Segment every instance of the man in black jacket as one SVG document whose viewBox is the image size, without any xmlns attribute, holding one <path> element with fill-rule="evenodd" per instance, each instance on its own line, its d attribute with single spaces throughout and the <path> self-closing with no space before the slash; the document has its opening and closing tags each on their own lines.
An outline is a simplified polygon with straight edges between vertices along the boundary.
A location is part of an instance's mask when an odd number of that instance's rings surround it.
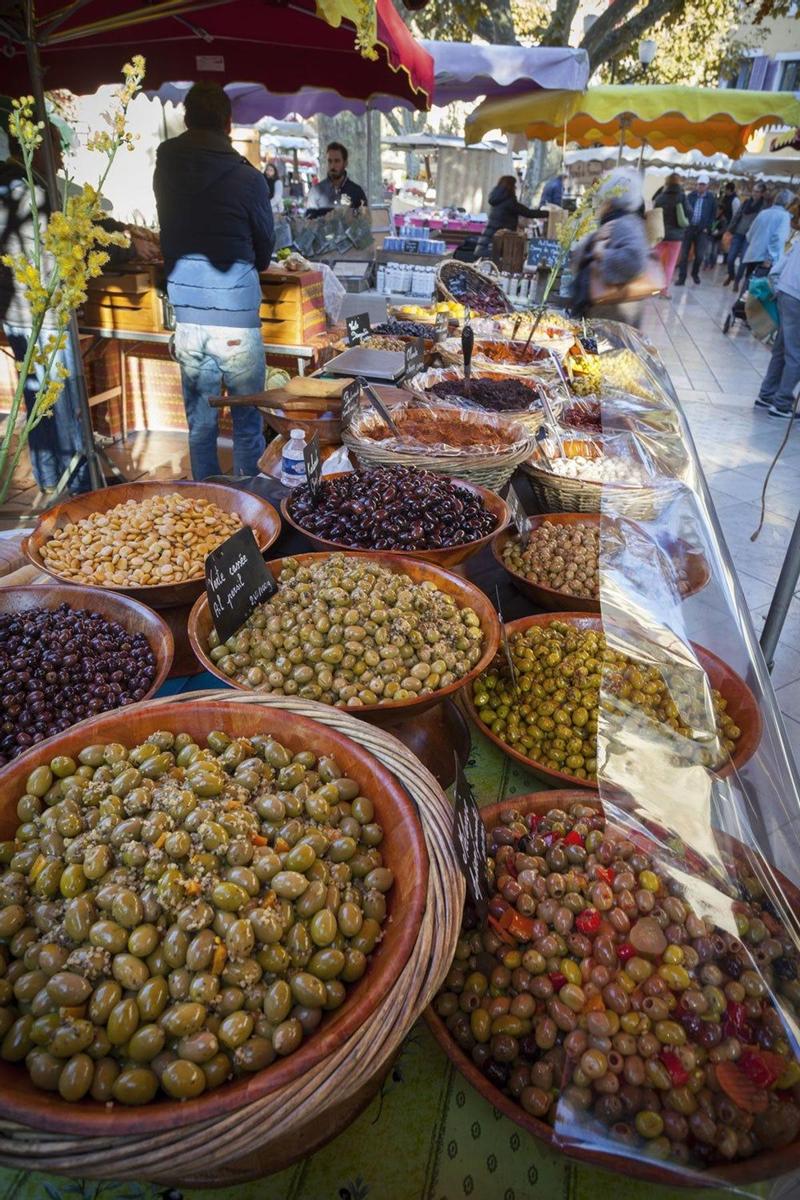
<svg viewBox="0 0 800 1200">
<path fill-rule="evenodd" d="M 347 148 L 339 142 L 332 142 L 326 148 L 327 176 L 312 188 L 308 196 L 306 216 L 312 218 L 323 216 L 339 205 L 348 205 L 354 210 L 368 205 L 367 197 L 362 187 L 349 178 L 347 168 L 349 156 Z"/>
<path fill-rule="evenodd" d="M 200 479 L 221 473 L 217 452 L 218 411 L 210 406 L 207 399 L 225 389 L 231 395 L 256 393 L 264 390 L 266 367 L 259 311 L 262 298 L 259 272 L 268 267 L 274 245 L 273 218 L 267 185 L 263 175 L 235 150 L 230 142 L 231 108 L 227 95 L 217 83 L 195 83 L 185 100 L 185 133 L 158 146 L 154 184 L 169 297 L 176 314 L 175 354 L 181 370 L 193 478 Z M 234 474 L 250 476 L 258 473 L 258 461 L 265 447 L 262 415 L 255 407 L 233 406 Z"/>
<path fill-rule="evenodd" d="M 678 276 L 676 287 L 685 285 L 690 253 L 694 249 L 692 277 L 695 284 L 700 285 L 700 267 L 703 260 L 706 242 L 713 225 L 716 209 L 716 203 L 712 194 L 708 192 L 709 175 L 702 171 L 698 176 L 695 190 L 687 196 L 686 209 L 690 224 L 684 231 L 682 248 L 678 266 Z"/>
</svg>

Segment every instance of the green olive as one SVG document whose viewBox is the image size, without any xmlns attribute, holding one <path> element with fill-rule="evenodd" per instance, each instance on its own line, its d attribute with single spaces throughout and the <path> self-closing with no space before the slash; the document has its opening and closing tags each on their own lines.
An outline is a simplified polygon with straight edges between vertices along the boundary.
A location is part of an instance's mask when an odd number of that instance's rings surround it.
<svg viewBox="0 0 800 1200">
<path fill-rule="evenodd" d="M 220 1026 L 217 1035 L 221 1044 L 230 1049 L 236 1048 L 249 1038 L 253 1030 L 254 1020 L 252 1014 L 242 1011 L 237 1011 L 225 1017 Z"/>
<path fill-rule="evenodd" d="M 278 896 L 290 899 L 295 899 L 303 894 L 309 885 L 308 879 L 297 871 L 286 871 L 277 873 L 271 881 L 271 886 Z"/>
<path fill-rule="evenodd" d="M 32 1049 L 25 1058 L 25 1065 L 34 1084 L 42 1090 L 55 1092 L 59 1090 L 59 1081 L 65 1068 L 64 1060 L 56 1057 L 42 1049 Z"/>
<path fill-rule="evenodd" d="M 112 973 L 114 977 L 126 991 L 137 991 L 146 983 L 150 973 L 146 963 L 132 954 L 122 953 L 114 956 L 112 963 Z"/>
<path fill-rule="evenodd" d="M 84 977 L 72 972 L 58 972 L 50 978 L 47 984 L 47 993 L 57 1005 L 67 1007 L 79 1006 L 85 1002 L 92 993 L 92 986 Z"/>
<path fill-rule="evenodd" d="M 163 1049 L 166 1039 L 165 1030 L 156 1024 L 147 1024 L 139 1027 L 128 1042 L 125 1056 L 136 1063 L 148 1063 Z"/>
<path fill-rule="evenodd" d="M 275 1061 L 276 1052 L 271 1041 L 262 1037 L 251 1037 L 235 1049 L 234 1056 L 234 1062 L 237 1068 L 248 1073 L 260 1071 Z"/>
<path fill-rule="evenodd" d="M 177 1048 L 180 1057 L 188 1060 L 199 1065 L 206 1064 L 218 1054 L 219 1044 L 217 1037 L 208 1030 L 202 1030 L 179 1040 Z"/>
<path fill-rule="evenodd" d="M 105 1026 L 112 1011 L 122 998 L 122 988 L 116 980 L 102 980 L 95 988 L 89 1004 L 88 1015 L 91 1021 L 97 1026 Z"/>
<path fill-rule="evenodd" d="M 144 1067 L 125 1067 L 111 1084 L 112 1097 L 119 1102 L 128 1105 L 142 1105 L 150 1102 L 155 1096 L 159 1086 L 159 1079 L 151 1069 Z"/>
<path fill-rule="evenodd" d="M 197 1097 L 206 1089 L 206 1077 L 201 1067 L 188 1060 L 178 1059 L 166 1067 L 161 1075 L 161 1087 L 172 1097 L 178 1099 L 189 1099 Z"/>
<path fill-rule="evenodd" d="M 86 1050 L 91 1044 L 96 1030 L 90 1021 L 82 1019 L 73 1019 L 69 1018 L 62 1021 L 55 1029 L 48 1045 L 49 1051 L 57 1057 L 67 1058 Z"/>
<path fill-rule="evenodd" d="M 201 1029 L 205 1020 L 207 1011 L 204 1005 L 196 1002 L 187 1002 L 177 1004 L 167 1010 L 160 1019 L 162 1025 L 172 1037 L 180 1038 L 195 1033 Z"/>
<path fill-rule="evenodd" d="M 224 912 L 238 912 L 248 902 L 249 896 L 246 890 L 233 882 L 225 882 L 216 884 L 211 893 L 211 900 L 213 904 Z"/>
<path fill-rule="evenodd" d="M 76 1102 L 82 1099 L 89 1091 L 93 1082 L 95 1070 L 95 1063 L 87 1054 L 79 1053 L 69 1059 L 62 1071 L 58 1083 L 58 1089 L 63 1099 L 69 1102 Z"/>
<path fill-rule="evenodd" d="M 121 1070 L 119 1063 L 111 1057 L 104 1057 L 95 1062 L 93 1082 L 91 1086 L 90 1093 L 93 1099 L 104 1103 L 110 1101 L 113 1095 L 113 1085 Z"/>
<path fill-rule="evenodd" d="M 310 1008 L 320 1008 L 325 1003 L 326 995 L 324 985 L 317 977 L 307 972 L 299 972 L 290 979 L 291 992 L 297 1003 Z"/>
</svg>

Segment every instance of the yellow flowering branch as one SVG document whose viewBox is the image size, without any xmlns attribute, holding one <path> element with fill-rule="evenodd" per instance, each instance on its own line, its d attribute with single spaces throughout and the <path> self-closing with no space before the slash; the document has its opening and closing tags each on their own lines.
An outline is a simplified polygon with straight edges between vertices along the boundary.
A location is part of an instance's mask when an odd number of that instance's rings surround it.
<svg viewBox="0 0 800 1200">
<path fill-rule="evenodd" d="M 0 448 L 0 505 L 5 501 L 17 466 L 33 429 L 51 413 L 62 392 L 69 371 L 56 361 L 67 342 L 67 331 L 74 311 L 86 301 L 89 280 L 100 275 L 109 258 L 107 248 L 112 245 L 128 246 L 127 234 L 107 232 L 99 223 L 102 219 L 101 192 L 118 151 L 123 147 L 133 149 L 134 137 L 126 128 L 128 107 L 141 86 L 145 71 L 145 61 L 139 54 L 123 67 L 124 83 L 115 96 L 112 113 L 103 114 L 110 129 L 94 134 L 88 144 L 106 158 L 97 187 L 86 185 L 75 195 L 68 195 L 68 179 L 62 209 L 52 213 L 45 228 L 40 228 L 34 160 L 44 137 L 44 123 L 34 120 L 34 97 L 26 96 L 13 100 L 8 132 L 19 144 L 32 216 L 33 253 L 30 261 L 25 254 L 4 255 L 0 261 L 13 272 L 16 281 L 28 300 L 32 315 L 32 326 Z M 41 367 L 41 381 L 12 456 L 11 445 L 25 392 L 25 384 L 34 366 Z"/>
</svg>

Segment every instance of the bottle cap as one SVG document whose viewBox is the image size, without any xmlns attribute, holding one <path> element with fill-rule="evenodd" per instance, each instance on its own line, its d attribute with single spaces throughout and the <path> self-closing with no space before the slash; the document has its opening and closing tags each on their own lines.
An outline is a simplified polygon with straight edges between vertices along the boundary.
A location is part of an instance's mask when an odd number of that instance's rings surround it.
<svg viewBox="0 0 800 1200">
<path fill-rule="evenodd" d="M 300 428 L 290 429 L 290 436 L 293 438 L 305 438 L 305 430 Z"/>
</svg>

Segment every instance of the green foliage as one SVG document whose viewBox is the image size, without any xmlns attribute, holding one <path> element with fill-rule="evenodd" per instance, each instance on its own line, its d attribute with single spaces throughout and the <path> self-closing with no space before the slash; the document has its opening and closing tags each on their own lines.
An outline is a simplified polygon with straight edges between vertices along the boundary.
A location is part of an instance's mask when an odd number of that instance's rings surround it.
<svg viewBox="0 0 800 1200">
<path fill-rule="evenodd" d="M 614 74 L 616 82 L 679 84 L 716 87 L 721 78 L 731 73 L 744 52 L 756 44 L 756 36 L 731 38 L 741 18 L 740 0 L 700 0 L 696 3 L 682 5 L 647 31 L 647 36 L 656 41 L 658 49 L 655 59 L 648 70 L 643 69 L 636 54 L 625 54 L 616 60 Z M 611 77 L 610 64 L 603 71 L 604 82 L 609 82 Z"/>
</svg>

